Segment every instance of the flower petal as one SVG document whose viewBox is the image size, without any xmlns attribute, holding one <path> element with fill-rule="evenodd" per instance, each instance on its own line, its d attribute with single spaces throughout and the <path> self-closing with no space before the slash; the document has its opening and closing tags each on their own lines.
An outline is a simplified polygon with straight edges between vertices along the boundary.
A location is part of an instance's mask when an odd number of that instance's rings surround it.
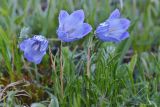
<svg viewBox="0 0 160 107">
<path fill-rule="evenodd" d="M 122 40 L 123 40 L 129 37 L 129 33 L 128 32 L 126 32 L 124 33 L 120 36 L 121 41 Z"/>
<path fill-rule="evenodd" d="M 67 38 L 65 35 L 64 37 L 60 37 L 58 38 L 64 42 L 71 42 L 77 40 L 77 38 Z"/>
<path fill-rule="evenodd" d="M 121 19 L 117 19 L 109 20 L 109 31 L 110 35 L 117 35 L 118 36 L 125 32 L 128 28 L 130 24 L 130 21 L 128 19 L 122 18 Z"/>
<path fill-rule="evenodd" d="M 119 9 L 115 9 L 110 15 L 109 19 L 113 19 L 118 18 L 120 17 L 120 13 Z"/>
<path fill-rule="evenodd" d="M 109 29 L 109 25 L 108 22 L 104 22 L 102 23 L 98 26 L 96 30 L 96 34 L 101 33 L 107 33 Z"/>
<path fill-rule="evenodd" d="M 82 24 L 84 20 L 84 14 L 83 10 L 76 10 L 78 11 L 74 11 L 69 17 L 68 16 L 64 23 L 64 26 L 63 26 L 65 30 L 69 30 L 74 28 L 78 25 Z"/>
<path fill-rule="evenodd" d="M 80 38 L 84 37 L 86 35 L 90 32 L 91 32 L 92 28 L 89 24 L 85 23 L 84 23 L 78 27 L 77 25 L 77 30 L 76 28 L 74 32 L 70 34 L 71 37 Z"/>
<path fill-rule="evenodd" d="M 70 16 L 71 19 L 74 19 L 72 21 L 76 23 L 77 22 L 83 22 L 84 20 L 85 15 L 84 17 L 84 11 L 82 10 L 76 10 L 78 11 L 74 11 Z"/>
<path fill-rule="evenodd" d="M 25 51 L 30 47 L 31 47 L 31 45 L 36 41 L 33 41 L 33 40 L 29 38 L 30 39 L 27 39 L 21 42 L 19 46 L 20 50 Z"/>
<path fill-rule="evenodd" d="M 57 30 L 58 38 L 59 39 L 65 42 L 71 42 L 77 39 L 74 37 L 69 36 L 68 34 L 59 29 Z"/>
<path fill-rule="evenodd" d="M 59 23 L 60 25 L 64 23 L 64 20 L 70 15 L 66 12 L 68 11 L 62 10 L 61 9 L 59 16 Z"/>
<path fill-rule="evenodd" d="M 40 42 L 39 45 L 40 43 L 40 51 L 42 51 L 43 52 L 44 50 L 45 52 L 48 46 L 48 42 L 46 38 L 44 36 L 40 35 L 35 35 L 32 39 L 32 40 Z"/>
<path fill-rule="evenodd" d="M 46 40 L 41 43 L 40 51 L 42 52 L 46 51 L 46 50 L 48 47 L 48 41 Z"/>
<path fill-rule="evenodd" d="M 121 26 L 122 24 L 123 29 L 127 30 L 128 29 L 130 25 L 130 21 L 129 20 L 125 18 L 121 18 L 120 20 Z"/>
<path fill-rule="evenodd" d="M 46 53 L 47 52 L 42 52 L 36 51 L 38 52 L 34 51 L 35 52 L 31 51 L 31 52 L 28 51 L 24 53 L 24 57 L 30 62 L 34 62 L 35 64 L 39 64 L 41 61 L 43 57 Z"/>
<path fill-rule="evenodd" d="M 117 38 L 111 35 L 110 35 L 107 33 L 101 32 L 103 33 L 99 33 L 95 35 L 100 39 L 100 40 L 108 42 L 117 42 L 121 41 Z"/>
</svg>

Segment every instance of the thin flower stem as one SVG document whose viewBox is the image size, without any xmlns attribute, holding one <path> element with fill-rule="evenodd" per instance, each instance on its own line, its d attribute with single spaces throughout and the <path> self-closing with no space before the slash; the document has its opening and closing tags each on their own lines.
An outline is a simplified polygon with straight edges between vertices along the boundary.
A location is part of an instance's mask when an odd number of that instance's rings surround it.
<svg viewBox="0 0 160 107">
<path fill-rule="evenodd" d="M 89 41 L 87 52 L 87 73 L 86 73 L 89 78 L 90 76 L 90 68 L 91 58 L 90 60 L 91 54 L 91 50 L 92 38 L 90 38 Z"/>
<path fill-rule="evenodd" d="M 35 73 L 36 79 L 39 83 L 39 75 L 37 65 L 35 63 Z"/>
<path fill-rule="evenodd" d="M 89 79 L 90 77 L 90 44 L 87 51 L 87 70 L 86 74 Z M 89 98 L 90 100 L 89 92 L 87 91 L 86 98 L 87 96 L 87 106 L 89 106 Z M 87 80 L 86 86 L 87 90 L 88 90 L 89 90 L 89 81 Z"/>
<path fill-rule="evenodd" d="M 49 38 L 46 40 L 51 41 L 61 41 L 59 39 L 55 38 Z"/>
<path fill-rule="evenodd" d="M 60 52 L 60 76 L 61 88 L 61 94 L 63 98 L 63 65 L 62 60 L 63 62 L 62 57 L 62 43 L 61 41 Z"/>
<path fill-rule="evenodd" d="M 90 46 L 88 47 L 87 60 L 87 76 L 90 77 Z"/>
<path fill-rule="evenodd" d="M 90 71 L 91 57 L 91 50 L 92 38 L 89 38 L 89 42 L 87 52 L 87 69 L 86 74 L 89 80 L 90 76 Z M 87 91 L 86 95 L 87 99 L 87 106 L 91 106 L 89 105 L 90 103 L 89 99 L 90 101 L 90 96 L 88 91 Z M 90 87 L 88 79 L 86 85 L 87 90 L 90 90 L 89 89 Z"/>
<path fill-rule="evenodd" d="M 51 66 L 54 71 L 55 73 L 56 71 L 55 61 L 53 61 L 53 57 L 50 46 L 49 47 L 49 52 L 51 64 Z"/>
</svg>

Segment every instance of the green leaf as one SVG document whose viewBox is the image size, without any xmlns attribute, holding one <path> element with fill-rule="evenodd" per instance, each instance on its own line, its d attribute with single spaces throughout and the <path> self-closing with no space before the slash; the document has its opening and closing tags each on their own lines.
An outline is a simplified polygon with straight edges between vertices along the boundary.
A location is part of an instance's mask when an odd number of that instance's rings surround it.
<svg viewBox="0 0 160 107">
<path fill-rule="evenodd" d="M 131 72 L 133 72 L 137 61 L 137 54 L 136 54 L 132 57 L 131 61 L 128 66 L 129 66 L 130 73 Z"/>
<path fill-rule="evenodd" d="M 49 107 L 59 107 L 59 103 L 56 97 L 52 96 L 51 103 L 50 101 Z"/>
</svg>

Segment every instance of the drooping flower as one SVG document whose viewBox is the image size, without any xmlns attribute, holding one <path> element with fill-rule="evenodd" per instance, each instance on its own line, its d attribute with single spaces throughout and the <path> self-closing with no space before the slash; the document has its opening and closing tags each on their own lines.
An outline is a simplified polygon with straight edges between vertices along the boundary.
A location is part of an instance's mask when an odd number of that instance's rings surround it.
<svg viewBox="0 0 160 107">
<path fill-rule="evenodd" d="M 84 23 L 84 18 L 85 18 L 83 10 L 79 10 L 75 11 L 71 14 L 69 15 L 66 11 L 62 10 L 61 9 L 59 16 L 59 27 L 57 31 L 58 38 L 63 41 L 66 42 L 71 42 L 82 38 L 90 32 L 91 32 L 92 28 L 88 23 Z"/>
<path fill-rule="evenodd" d="M 128 27 L 129 29 L 130 24 L 130 20 L 126 19 L 127 18 L 122 18 L 120 15 L 120 13 L 118 9 L 115 9 L 110 15 L 108 19 L 104 22 L 99 25 L 96 30 L 95 33 L 98 38 L 103 41 L 114 42 L 119 42 L 129 37 L 129 33 L 127 31 Z"/>
<path fill-rule="evenodd" d="M 48 42 L 45 37 L 44 37 L 40 35 L 35 35 L 34 37 L 26 39 L 25 40 L 21 42 L 19 46 L 22 51 L 24 51 L 24 57 L 30 62 L 34 62 L 35 64 L 39 64 L 41 61 L 43 57 L 46 53 L 46 51 L 48 47 Z"/>
</svg>

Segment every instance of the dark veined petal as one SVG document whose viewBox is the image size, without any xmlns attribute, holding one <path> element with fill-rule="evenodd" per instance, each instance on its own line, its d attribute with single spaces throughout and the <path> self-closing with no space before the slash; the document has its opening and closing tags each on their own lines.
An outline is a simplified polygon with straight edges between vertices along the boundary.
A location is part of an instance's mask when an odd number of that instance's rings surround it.
<svg viewBox="0 0 160 107">
<path fill-rule="evenodd" d="M 120 13 L 119 9 L 116 9 L 110 14 L 109 19 L 111 19 L 120 18 Z"/>
<path fill-rule="evenodd" d="M 46 50 L 48 47 L 48 41 L 46 39 L 45 41 L 41 43 L 40 50 L 41 52 L 46 51 Z"/>
<path fill-rule="evenodd" d="M 81 24 L 83 25 L 77 26 L 77 27 L 74 32 L 71 33 L 70 36 L 76 38 L 81 38 L 88 34 L 90 31 L 91 33 L 92 28 L 89 24 L 85 23 Z"/>
<path fill-rule="evenodd" d="M 40 51 L 46 51 L 46 50 L 48 46 L 48 42 L 46 38 L 44 36 L 40 35 L 35 35 L 32 39 L 36 41 L 34 42 L 37 42 L 40 48 L 39 52 Z"/>
<path fill-rule="evenodd" d="M 60 25 L 64 23 L 65 19 L 70 15 L 66 12 L 68 11 L 62 10 L 61 9 L 59 16 L 59 23 Z"/>
</svg>

